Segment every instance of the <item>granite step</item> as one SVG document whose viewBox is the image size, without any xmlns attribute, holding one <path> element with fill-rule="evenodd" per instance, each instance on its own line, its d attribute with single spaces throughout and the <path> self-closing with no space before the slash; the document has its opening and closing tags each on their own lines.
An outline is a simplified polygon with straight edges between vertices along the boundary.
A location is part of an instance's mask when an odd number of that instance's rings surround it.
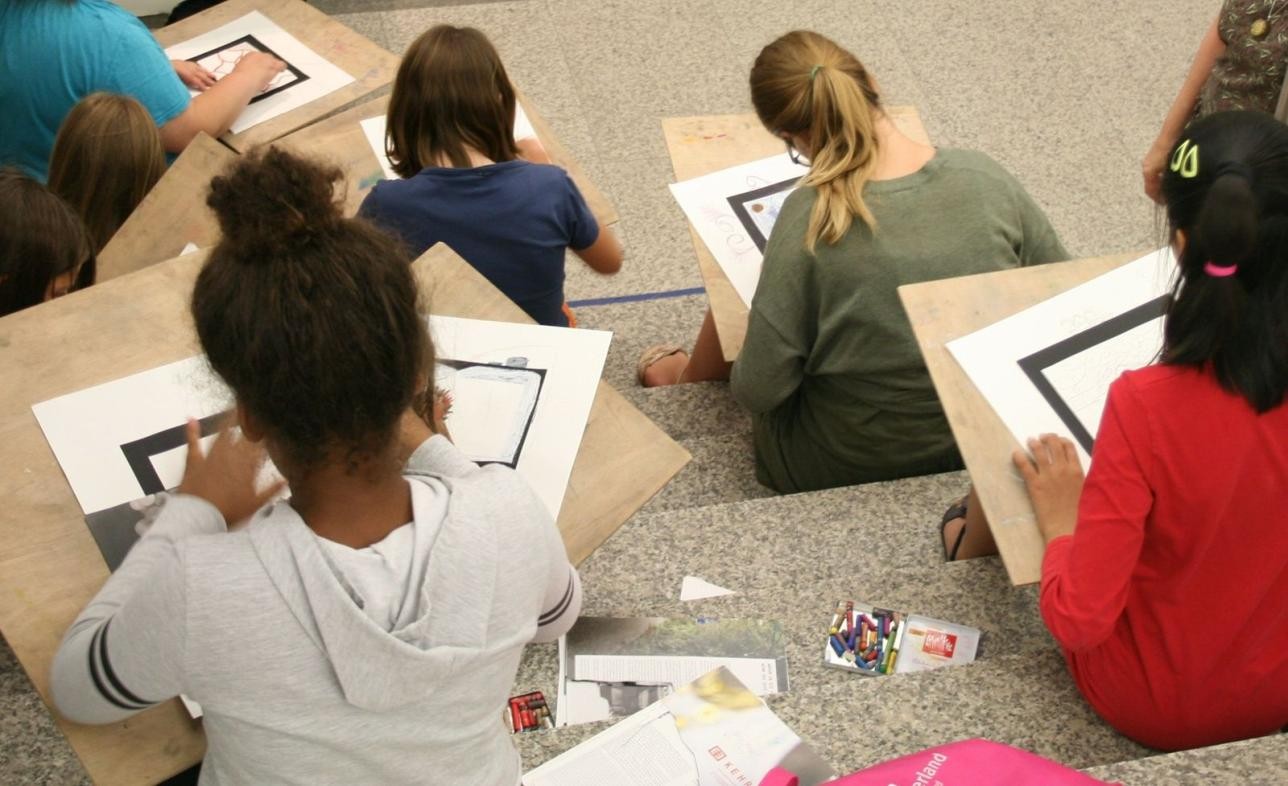
<svg viewBox="0 0 1288 786">
<path fill-rule="evenodd" d="M 1121 783 L 1125 786 L 1178 786 L 1196 784 L 1211 786 L 1234 786 L 1283 784 L 1288 783 L 1288 735 L 1281 733 L 1259 738 L 1203 748 L 1128 760 L 1087 769 L 1088 774 L 1105 781 Z"/>
<path fill-rule="evenodd" d="M 679 441 L 691 454 L 692 460 L 635 515 L 640 515 L 697 508 L 776 496 L 774 491 L 759 484 L 755 477 L 755 465 L 750 433 L 720 436 L 700 437 Z"/>
<path fill-rule="evenodd" d="M 609 591 L 626 587 L 642 597 L 668 595 L 686 575 L 700 575 L 724 587 L 751 588 L 775 575 L 801 586 L 816 586 L 822 578 L 835 575 L 839 565 L 855 564 L 856 572 L 864 565 L 887 570 L 918 567 L 943 559 L 937 524 L 948 503 L 964 494 L 968 483 L 965 473 L 957 472 L 801 494 L 777 496 L 684 509 L 636 514 L 580 566 L 585 584 Z"/>
<path fill-rule="evenodd" d="M 654 388 L 644 388 L 634 385 L 619 388 L 619 392 L 632 404 L 652 420 L 675 440 L 680 441 L 713 436 L 748 435 L 752 432 L 751 416 L 730 396 L 728 382 L 703 382 Z"/>
</svg>

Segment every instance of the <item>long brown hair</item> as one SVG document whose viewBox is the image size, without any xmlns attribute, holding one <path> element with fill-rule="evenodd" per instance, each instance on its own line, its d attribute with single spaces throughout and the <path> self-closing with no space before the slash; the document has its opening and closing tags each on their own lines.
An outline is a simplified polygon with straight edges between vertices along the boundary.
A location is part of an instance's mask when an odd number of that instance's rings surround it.
<svg viewBox="0 0 1288 786">
<path fill-rule="evenodd" d="M 433 349 L 421 311 L 409 255 L 395 240 L 362 219 L 344 218 L 334 192 L 343 175 L 339 169 L 272 147 L 247 153 L 211 181 L 207 203 L 218 218 L 222 235 L 195 282 L 190 305 L 197 333 L 210 364 L 235 393 L 239 404 L 259 421 L 288 462 L 278 466 L 290 480 L 321 466 L 344 460 L 351 470 L 386 454 L 395 439 L 400 418 L 427 377 L 432 390 Z"/>
<path fill-rule="evenodd" d="M 423 33 L 407 50 L 396 74 L 387 116 L 386 151 L 395 172 L 406 179 L 442 157 L 458 168 L 471 166 L 467 148 L 472 148 L 496 162 L 511 161 L 520 155 L 512 135 L 515 118 L 515 93 L 497 51 L 483 33 L 473 28 L 438 25 Z"/>
<path fill-rule="evenodd" d="M 807 135 L 811 146 L 810 171 L 802 180 L 800 185 L 816 187 L 818 195 L 808 226 L 806 247 L 812 252 L 820 239 L 833 245 L 847 233 L 855 216 L 874 229 L 877 222 L 863 198 L 863 189 L 875 170 L 878 150 L 875 124 L 881 113 L 880 99 L 869 72 L 856 57 L 825 36 L 809 31 L 790 31 L 762 49 L 750 73 L 751 100 L 762 123 L 772 132 Z"/>
<path fill-rule="evenodd" d="M 80 218 L 65 202 L 39 183 L 14 168 L 0 168 L 0 316 L 43 302 L 55 279 L 70 272 L 77 272 L 72 285 L 73 291 L 93 284 L 95 276 L 94 253 Z"/>
<path fill-rule="evenodd" d="M 75 209 L 85 222 L 96 251 L 100 251 L 165 172 L 166 160 L 158 129 L 148 111 L 134 98 L 97 91 L 87 96 L 74 106 L 61 125 L 51 153 L 48 184 L 51 189 Z"/>
</svg>

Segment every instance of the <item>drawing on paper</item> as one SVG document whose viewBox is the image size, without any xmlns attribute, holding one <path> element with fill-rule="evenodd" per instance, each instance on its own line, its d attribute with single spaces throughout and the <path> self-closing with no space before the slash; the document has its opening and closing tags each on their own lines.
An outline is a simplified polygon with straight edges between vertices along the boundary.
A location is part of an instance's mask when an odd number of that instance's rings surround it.
<svg viewBox="0 0 1288 786">
<path fill-rule="evenodd" d="M 287 63 L 286 68 L 277 75 L 258 95 L 251 99 L 252 104 L 267 98 L 309 79 L 310 77 L 266 45 L 253 35 L 248 34 L 201 54 L 186 59 L 197 63 L 212 73 L 218 81 L 231 74 L 242 58 L 251 53 L 258 52 L 266 53 Z"/>
<path fill-rule="evenodd" d="M 1156 359 L 1160 347 L 1161 323 L 1171 296 L 1163 295 L 1018 360 L 1018 365 L 1086 452 L 1091 453 L 1110 384 L 1125 371 L 1149 365 Z"/>
<path fill-rule="evenodd" d="M 453 360 L 438 360 L 436 367 L 435 384 L 452 395 L 453 401 L 446 423 L 457 446 L 472 460 L 480 464 L 500 464 L 517 469 L 540 398 L 546 371 L 527 367 L 527 358 L 509 358 L 504 365 Z"/>
<path fill-rule="evenodd" d="M 129 551 L 148 529 L 159 512 L 164 501 L 170 495 L 166 492 L 150 495 L 87 515 L 85 520 L 110 572 L 114 572 L 124 560 Z"/>
<path fill-rule="evenodd" d="M 157 494 L 166 490 L 155 463 L 158 458 L 187 447 L 186 424 L 182 424 L 121 445 L 121 450 L 143 493 L 147 495 Z M 226 413 L 218 413 L 199 420 L 202 437 L 212 436 Z"/>
<path fill-rule="evenodd" d="M 762 254 L 765 250 L 767 242 L 785 200 L 795 189 L 799 178 L 793 178 L 728 197 L 728 202 L 747 234 Z"/>
</svg>

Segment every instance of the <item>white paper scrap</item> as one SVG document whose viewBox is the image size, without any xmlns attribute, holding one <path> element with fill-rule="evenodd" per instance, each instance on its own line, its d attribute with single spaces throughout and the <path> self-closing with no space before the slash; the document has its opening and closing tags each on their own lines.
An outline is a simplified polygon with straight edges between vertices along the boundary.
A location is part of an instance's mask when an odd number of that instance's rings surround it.
<svg viewBox="0 0 1288 786">
<path fill-rule="evenodd" d="M 737 594 L 736 592 L 711 583 L 701 578 L 693 576 L 684 576 L 682 583 L 679 600 L 684 601 L 689 601 Z"/>
</svg>

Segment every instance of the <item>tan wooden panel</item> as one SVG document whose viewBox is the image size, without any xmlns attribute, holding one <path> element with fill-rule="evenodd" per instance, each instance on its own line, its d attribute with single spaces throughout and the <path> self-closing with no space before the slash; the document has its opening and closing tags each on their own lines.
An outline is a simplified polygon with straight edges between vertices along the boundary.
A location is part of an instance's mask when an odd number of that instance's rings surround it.
<svg viewBox="0 0 1288 786">
<path fill-rule="evenodd" d="M 219 236 L 217 220 L 205 203 L 209 180 L 221 171 L 237 156 L 232 150 L 203 133 L 195 138 L 167 171 L 98 255 L 97 281 L 102 282 L 178 256 L 185 245 L 190 242 L 204 248 L 216 243 Z"/>
<path fill-rule="evenodd" d="M 901 286 L 898 290 L 958 445 L 1012 582 L 1017 585 L 1039 582 L 1044 547 L 1025 488 L 1011 464 L 1011 453 L 1021 446 L 950 353 L 945 344 L 1016 313 L 1140 256 L 1138 252 Z"/>
<path fill-rule="evenodd" d="M 784 142 L 767 131 L 753 112 L 749 114 L 668 118 L 663 120 L 663 130 L 677 181 L 686 180 L 784 152 Z M 695 230 L 690 225 L 690 233 L 725 360 L 733 362 L 741 351 L 747 326 L 748 308 Z M 909 106 L 890 106 L 886 111 L 898 128 L 912 139 L 926 144 L 930 143 L 916 108 Z"/>
<path fill-rule="evenodd" d="M 48 701 L 48 670 L 64 631 L 109 575 L 70 488 L 30 409 L 33 404 L 190 356 L 199 351 L 187 308 L 192 284 L 206 255 L 205 251 L 168 261 L 0 319 L 0 367 L 21 372 L 0 374 L 0 497 L 7 508 L 0 522 L 0 628 L 41 695 Z M 605 383 L 600 383 L 559 522 L 573 560 L 580 562 L 688 462 L 689 454 Z M 204 735 L 175 700 L 119 724 L 83 727 L 57 717 L 58 723 L 94 781 L 100 784 L 153 784 L 192 765 L 204 754 Z M 474 318 L 527 322 L 527 317 L 452 251 L 438 245 L 413 267 L 434 312 Z"/>
<path fill-rule="evenodd" d="M 389 98 L 386 93 L 284 137 L 279 142 L 296 150 L 323 157 L 342 167 L 348 176 L 348 190 L 346 194 L 346 215 L 353 215 L 371 188 L 384 174 L 359 125 L 362 120 L 386 114 Z M 520 91 L 518 97 L 552 162 L 564 168 L 575 182 L 601 226 L 608 226 L 619 220 L 616 209 L 588 177 L 578 162 L 573 158 L 526 96 Z"/>
<path fill-rule="evenodd" d="M 341 107 L 361 99 L 390 83 L 397 68 L 398 58 L 364 37 L 301 0 L 227 0 L 203 12 L 155 31 L 155 36 L 164 48 L 172 46 L 219 27 L 252 11 L 260 11 L 319 55 L 354 77 L 355 81 L 323 97 L 236 134 L 228 133 L 221 139 L 238 151 L 243 152 L 256 145 L 274 140 L 316 121 Z"/>
<path fill-rule="evenodd" d="M 359 124 L 364 120 L 385 114 L 390 96 L 386 94 L 373 98 L 279 139 L 276 143 L 297 152 L 319 158 L 340 167 L 346 174 L 345 215 L 353 217 L 372 187 L 384 177 L 382 169 Z"/>
</svg>

